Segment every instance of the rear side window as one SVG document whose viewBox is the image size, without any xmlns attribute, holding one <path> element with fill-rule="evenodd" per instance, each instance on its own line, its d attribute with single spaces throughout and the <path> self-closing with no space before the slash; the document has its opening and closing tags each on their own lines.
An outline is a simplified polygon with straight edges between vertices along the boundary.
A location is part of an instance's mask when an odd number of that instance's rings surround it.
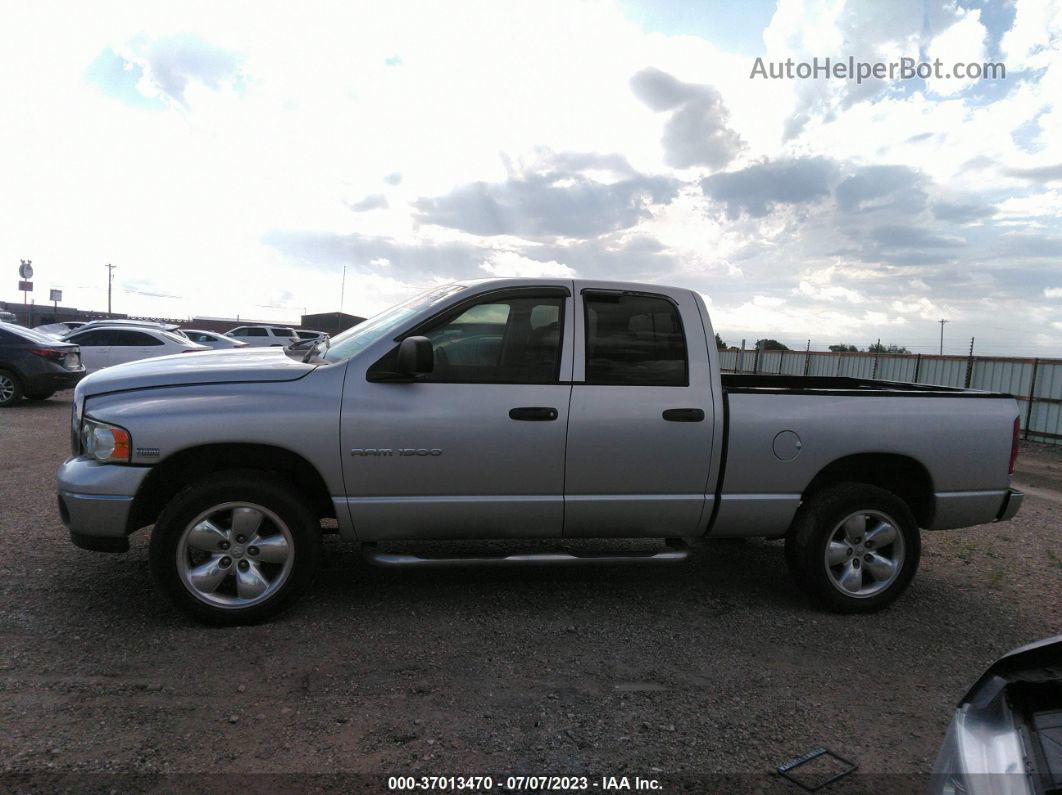
<svg viewBox="0 0 1062 795">
<path fill-rule="evenodd" d="M 114 346 L 129 347 L 133 347 L 160 346 L 165 344 L 163 341 L 151 335 L 139 331 L 123 330 L 114 330 L 110 332 L 112 340 L 110 344 Z"/>
<path fill-rule="evenodd" d="M 670 300 L 660 297 L 642 295 L 603 293 L 599 294 L 585 293 L 584 298 L 586 325 L 586 383 L 607 385 L 684 386 L 688 384 L 687 349 L 678 309 Z"/>
</svg>

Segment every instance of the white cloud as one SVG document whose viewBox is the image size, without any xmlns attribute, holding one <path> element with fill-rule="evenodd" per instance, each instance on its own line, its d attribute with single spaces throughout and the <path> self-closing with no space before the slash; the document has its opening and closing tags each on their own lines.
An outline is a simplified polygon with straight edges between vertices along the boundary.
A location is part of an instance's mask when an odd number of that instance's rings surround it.
<svg viewBox="0 0 1062 795">
<path fill-rule="evenodd" d="M 952 71 L 955 64 L 984 64 L 986 60 L 985 43 L 987 32 L 981 23 L 979 10 L 970 10 L 965 13 L 963 17 L 934 38 L 929 45 L 927 52 L 928 60 L 933 61 L 939 59 L 942 63 L 946 76 L 930 78 L 926 82 L 928 90 L 938 95 L 949 96 L 957 94 L 974 84 L 975 80 L 971 78 L 959 79 Z"/>
<path fill-rule="evenodd" d="M 554 261 L 540 261 L 529 259 L 511 251 L 503 251 L 491 255 L 480 267 L 488 275 L 498 277 L 524 277 L 528 278 L 543 277 L 553 277 L 572 278 L 577 275 L 573 269 L 561 263 Z"/>
</svg>

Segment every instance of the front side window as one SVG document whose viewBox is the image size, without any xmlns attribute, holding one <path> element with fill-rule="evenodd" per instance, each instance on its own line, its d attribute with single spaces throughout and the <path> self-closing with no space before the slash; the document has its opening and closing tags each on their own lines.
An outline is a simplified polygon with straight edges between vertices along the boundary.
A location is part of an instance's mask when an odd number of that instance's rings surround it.
<svg viewBox="0 0 1062 795">
<path fill-rule="evenodd" d="M 464 307 L 448 314 L 434 325 L 419 333 L 432 341 L 435 361 L 434 371 L 419 379 L 426 382 L 457 383 L 553 383 L 558 381 L 562 345 L 563 297 L 559 296 L 489 298 L 480 303 Z"/>
<path fill-rule="evenodd" d="M 67 339 L 66 341 L 77 344 L 83 347 L 100 347 L 112 345 L 111 333 L 103 329 L 96 329 L 77 334 Z"/>
<path fill-rule="evenodd" d="M 686 345 L 678 308 L 670 301 L 661 297 L 632 294 L 605 293 L 584 295 L 586 323 L 586 384 L 684 386 L 688 384 Z"/>
<path fill-rule="evenodd" d="M 267 331 L 265 328 L 255 327 L 251 327 L 243 330 L 242 336 L 261 337 L 269 336 Z"/>
</svg>

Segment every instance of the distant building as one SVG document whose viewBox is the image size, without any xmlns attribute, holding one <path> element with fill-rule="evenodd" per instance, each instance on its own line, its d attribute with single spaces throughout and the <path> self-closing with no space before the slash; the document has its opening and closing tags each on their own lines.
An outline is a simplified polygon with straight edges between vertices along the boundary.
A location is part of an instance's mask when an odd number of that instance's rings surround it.
<svg viewBox="0 0 1062 795">
<path fill-rule="evenodd" d="M 328 312 L 304 315 L 301 319 L 301 328 L 322 331 L 332 336 L 336 335 L 364 321 L 365 318 L 341 312 Z"/>
<path fill-rule="evenodd" d="M 79 321 L 84 322 L 97 319 L 129 319 L 129 314 L 86 311 L 71 307 L 59 306 L 57 308 L 50 304 L 25 304 L 18 302 L 8 302 L 0 301 L 0 310 L 12 313 L 16 318 L 15 322 L 26 327 L 31 327 L 59 322 L 72 321 Z"/>
</svg>

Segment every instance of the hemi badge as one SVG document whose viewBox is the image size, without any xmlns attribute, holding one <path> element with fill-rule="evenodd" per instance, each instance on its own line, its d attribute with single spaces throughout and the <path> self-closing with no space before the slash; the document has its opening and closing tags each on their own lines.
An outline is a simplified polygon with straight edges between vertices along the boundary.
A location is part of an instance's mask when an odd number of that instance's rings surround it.
<svg viewBox="0 0 1062 795">
<path fill-rule="evenodd" d="M 156 458 L 160 456 L 160 448 L 141 448 L 137 447 L 136 452 L 137 456 L 146 458 L 149 457 Z"/>
</svg>

